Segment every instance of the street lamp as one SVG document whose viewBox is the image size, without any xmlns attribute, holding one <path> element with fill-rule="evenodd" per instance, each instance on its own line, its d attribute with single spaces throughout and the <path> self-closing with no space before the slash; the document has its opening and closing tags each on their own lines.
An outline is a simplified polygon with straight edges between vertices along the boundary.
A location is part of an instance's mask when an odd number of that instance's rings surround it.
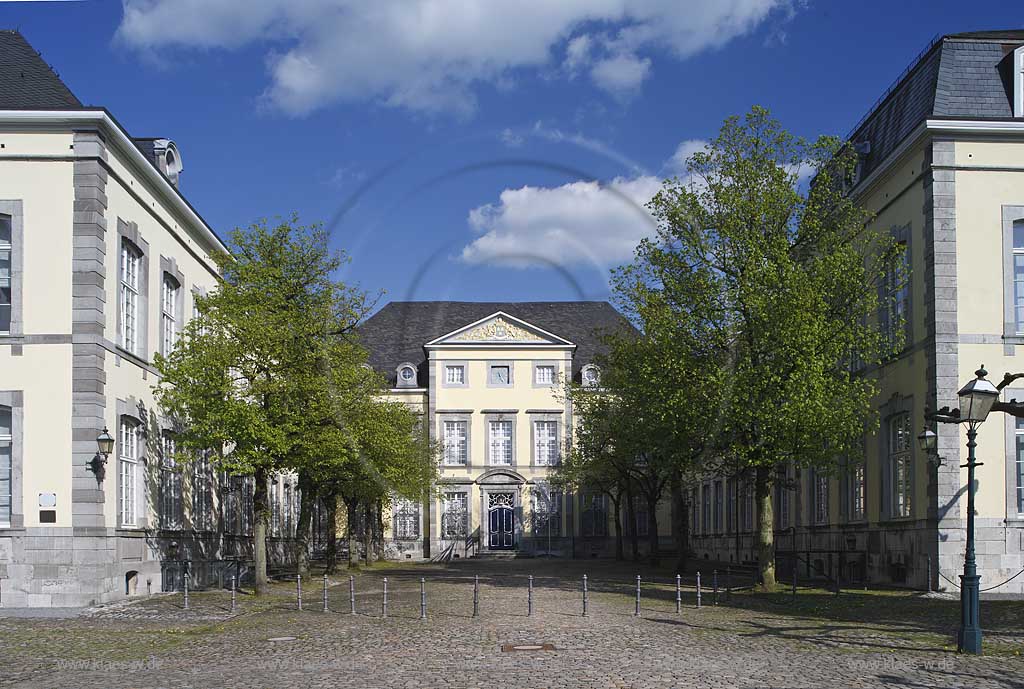
<svg viewBox="0 0 1024 689">
<path fill-rule="evenodd" d="M 961 625 L 957 635 L 958 651 L 981 654 L 982 634 L 979 614 L 980 598 L 980 577 L 977 573 L 975 550 L 975 468 L 982 465 L 976 461 L 976 443 L 977 429 L 993 408 L 999 395 L 999 389 L 986 379 L 987 373 L 983 366 L 976 371 L 976 378 L 965 385 L 958 391 L 960 408 L 951 411 L 945 408 L 935 413 L 926 413 L 926 420 L 933 420 L 943 423 L 967 423 L 968 457 L 965 466 L 968 470 L 967 489 L 967 535 L 963 576 L 961 574 Z M 920 447 L 930 454 L 935 454 L 937 449 L 937 435 L 929 429 L 925 429 L 918 437 Z"/>
<path fill-rule="evenodd" d="M 105 465 L 109 457 L 113 450 L 115 441 L 105 426 L 102 432 L 97 438 L 98 453 L 88 462 L 88 466 L 92 469 L 98 480 L 102 480 Z"/>
</svg>

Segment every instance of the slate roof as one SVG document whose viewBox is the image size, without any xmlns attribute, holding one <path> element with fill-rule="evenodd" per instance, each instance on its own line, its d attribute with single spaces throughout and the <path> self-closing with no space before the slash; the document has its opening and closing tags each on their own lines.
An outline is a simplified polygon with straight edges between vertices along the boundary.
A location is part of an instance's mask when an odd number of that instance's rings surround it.
<svg viewBox="0 0 1024 689">
<path fill-rule="evenodd" d="M 0 29 L 0 109 L 12 110 L 21 109 L 37 110 L 76 109 L 83 108 L 82 104 L 52 69 L 18 31 Z"/>
<path fill-rule="evenodd" d="M 1013 51 L 1024 44 L 1024 29 L 950 34 L 935 40 L 917 59 L 861 121 L 849 138 L 854 143 L 870 143 L 870 152 L 865 155 L 862 167 L 862 178 L 880 165 L 912 131 L 928 118 L 1009 119 L 1013 117 L 1012 108 L 1013 86 L 1011 70 Z"/>
<path fill-rule="evenodd" d="M 601 332 L 633 329 L 628 321 L 607 302 L 586 301 L 568 302 L 497 302 L 414 301 L 389 303 L 359 326 L 358 333 L 363 345 L 368 349 L 370 365 L 388 376 L 391 384 L 395 384 L 396 370 L 400 363 L 410 362 L 418 366 L 420 384 L 427 385 L 425 343 L 500 311 L 568 340 L 577 345 L 573 357 L 573 377 L 578 380 L 582 366 L 593 361 L 604 349 L 599 338 Z"/>
</svg>

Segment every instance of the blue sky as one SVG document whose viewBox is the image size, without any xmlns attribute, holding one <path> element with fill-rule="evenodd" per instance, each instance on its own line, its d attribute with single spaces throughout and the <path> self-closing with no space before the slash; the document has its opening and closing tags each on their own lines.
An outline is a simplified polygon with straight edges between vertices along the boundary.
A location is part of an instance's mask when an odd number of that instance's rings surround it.
<svg viewBox="0 0 1024 689">
<path fill-rule="evenodd" d="M 1024 26 L 1024 7 L 1010 2 L 856 2 L 761 0 L 521 0 L 516 3 L 429 0 L 377 3 L 338 0 L 85 0 L 78 2 L 1 2 L 0 26 L 20 29 L 85 103 L 105 106 L 136 136 L 165 136 L 178 142 L 185 167 L 182 189 L 217 232 L 261 218 L 298 213 L 303 221 L 331 223 L 333 242 L 353 257 L 342 277 L 389 299 L 534 300 L 608 298 L 608 268 L 627 259 L 638 238 L 651 230 L 641 205 L 699 142 L 713 136 L 724 118 L 763 104 L 798 135 L 845 134 L 936 34 Z"/>
</svg>

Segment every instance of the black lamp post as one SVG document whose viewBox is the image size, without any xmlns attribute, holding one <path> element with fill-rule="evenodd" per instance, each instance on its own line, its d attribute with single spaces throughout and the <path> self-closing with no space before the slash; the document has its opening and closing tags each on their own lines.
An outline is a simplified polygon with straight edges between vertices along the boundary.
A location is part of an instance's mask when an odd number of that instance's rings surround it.
<svg viewBox="0 0 1024 689">
<path fill-rule="evenodd" d="M 926 419 L 944 423 L 967 424 L 968 456 L 965 466 L 968 470 L 967 489 L 967 535 L 963 575 L 961 577 L 961 623 L 957 638 L 959 651 L 976 654 L 981 653 L 982 637 L 979 614 L 980 598 L 980 577 L 977 573 L 975 550 L 975 468 L 982 465 L 976 461 L 976 444 L 977 428 L 987 417 L 997 400 L 1000 391 L 986 378 L 987 373 L 983 366 L 976 371 L 976 378 L 962 387 L 958 393 L 960 408 L 951 411 L 945 408 L 935 413 L 926 413 Z M 931 454 L 937 452 L 937 435 L 927 428 L 918 437 L 921 449 Z"/>
</svg>

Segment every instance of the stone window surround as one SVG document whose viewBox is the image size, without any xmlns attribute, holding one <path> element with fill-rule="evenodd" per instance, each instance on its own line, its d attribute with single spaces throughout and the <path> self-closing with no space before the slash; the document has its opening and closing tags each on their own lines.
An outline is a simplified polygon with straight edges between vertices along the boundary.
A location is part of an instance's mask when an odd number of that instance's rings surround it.
<svg viewBox="0 0 1024 689">
<path fill-rule="evenodd" d="M 394 540 L 413 541 L 420 539 L 423 533 L 423 504 L 418 500 L 405 498 L 394 494 L 392 502 L 393 507 L 392 516 L 392 536 Z M 414 507 L 416 514 L 416 535 L 410 538 L 400 538 L 398 532 L 398 522 L 395 516 L 397 513 L 397 507 L 400 502 L 404 502 Z"/>
<path fill-rule="evenodd" d="M 465 388 L 469 387 L 470 376 L 470 372 L 468 360 L 439 360 L 438 364 L 441 368 L 440 375 L 441 387 L 446 388 Z M 461 366 L 463 370 L 463 383 L 449 383 L 447 380 L 447 366 Z"/>
<path fill-rule="evenodd" d="M 516 436 L 517 432 L 517 414 L 513 412 L 508 412 L 484 410 L 485 434 L 485 442 L 484 447 L 485 451 L 484 460 L 484 465 L 492 467 L 514 467 L 518 465 Z M 510 464 L 492 464 L 491 459 L 491 423 L 501 421 L 510 422 L 511 426 L 510 436 L 511 440 L 511 460 Z"/>
<path fill-rule="evenodd" d="M 469 499 L 470 495 L 469 487 L 462 484 L 441 484 L 439 488 L 440 495 L 437 501 L 438 511 L 438 537 L 442 540 L 455 540 L 451 537 L 446 537 L 443 531 L 446 499 L 445 495 L 449 493 L 455 493 L 465 495 L 466 524 L 465 528 L 467 537 L 473 533 L 473 523 L 472 506 Z"/>
<path fill-rule="evenodd" d="M 11 479 L 11 513 L 9 526 L 0 526 L 0 533 L 9 529 L 24 529 L 23 473 L 24 469 L 24 395 L 22 390 L 0 391 L 0 405 L 11 408 L 12 418 Z"/>
<path fill-rule="evenodd" d="M 116 318 L 116 333 L 115 344 L 120 352 L 134 357 L 146 363 L 150 361 L 148 339 L 149 265 L 150 245 L 141 235 L 135 222 L 127 222 L 118 217 L 117 222 L 117 250 L 116 299 L 117 303 Z M 123 271 L 121 243 L 126 240 L 134 245 L 141 255 L 139 266 L 139 310 L 137 315 L 138 331 L 137 352 L 130 352 L 123 347 L 123 333 L 122 312 L 120 300 L 120 284 L 122 269 Z"/>
<path fill-rule="evenodd" d="M 558 378 L 560 371 L 560 366 L 561 362 L 557 360 L 536 360 L 532 362 L 531 383 L 533 388 L 555 388 L 560 383 Z M 537 369 L 542 366 L 551 366 L 554 370 L 551 383 L 539 383 L 537 380 Z"/>
<path fill-rule="evenodd" d="M 914 343 L 913 330 L 913 264 L 911 223 L 890 228 L 889 235 L 895 243 L 904 245 L 904 261 L 907 269 L 906 282 L 907 299 L 904 328 L 904 341 L 899 351 L 891 353 L 894 357 L 912 347 Z M 888 303 L 887 283 L 884 279 L 879 285 L 880 295 L 882 299 L 882 305 L 881 322 L 888 328 Z"/>
<path fill-rule="evenodd" d="M 489 388 L 509 388 L 513 387 L 515 382 L 514 367 L 514 360 L 487 360 L 486 385 Z M 497 383 L 492 381 L 491 371 L 494 366 L 507 366 L 509 374 L 509 379 L 507 384 Z"/>
<path fill-rule="evenodd" d="M 419 371 L 417 365 L 410 361 L 400 363 L 395 370 L 396 388 L 415 388 L 419 387 L 418 382 Z M 406 368 L 411 368 L 413 372 L 413 376 L 411 380 L 404 380 L 401 375 L 402 370 Z"/>
<path fill-rule="evenodd" d="M 591 363 L 583 366 L 580 372 L 580 381 L 582 385 L 589 387 L 593 386 L 595 387 L 600 385 L 600 379 L 601 373 L 600 368 L 595 364 Z M 596 377 L 594 383 L 588 383 L 586 379 L 586 373 L 590 370 L 594 370 L 596 373 Z"/>
<path fill-rule="evenodd" d="M 1016 417 L 1009 414 L 1004 414 L 1005 442 L 1005 512 L 1007 521 L 1024 522 L 1024 513 L 1017 511 L 1016 436 Z M 1008 401 L 1015 398 L 1019 402 L 1024 402 L 1024 388 L 1008 388 L 1002 389 L 1001 400 Z"/>
<path fill-rule="evenodd" d="M 531 413 L 529 416 L 530 430 L 530 454 L 531 460 L 530 465 L 533 467 L 542 467 L 557 466 L 561 464 L 562 455 L 561 448 L 561 443 L 563 436 L 562 421 L 561 414 L 557 413 Z M 555 433 L 558 446 L 556 461 L 554 464 L 549 464 L 541 465 L 537 463 L 536 426 L 536 421 L 552 421 L 556 423 L 556 428 Z"/>
<path fill-rule="evenodd" d="M 178 337 L 180 337 L 185 324 L 184 313 L 185 289 L 185 279 L 183 274 L 179 269 L 175 258 L 160 255 L 161 285 L 162 291 L 164 280 L 169 277 L 176 281 L 178 286 L 174 317 L 176 324 Z M 160 338 L 160 346 L 163 347 L 163 334 L 161 321 Z M 160 313 L 163 314 L 163 302 L 161 293 Z M 166 356 L 170 352 L 160 352 Z"/>
<path fill-rule="evenodd" d="M 890 452 L 889 447 L 891 436 L 890 424 L 893 418 L 903 413 L 909 413 L 912 421 L 916 417 L 913 395 L 905 396 L 894 394 L 887 402 L 879 407 L 880 431 L 878 435 L 878 452 L 880 472 L 879 488 L 880 510 L 879 521 L 897 520 L 905 521 L 914 519 L 920 502 L 917 498 L 917 441 L 911 441 L 909 452 L 911 466 L 909 474 L 911 482 L 910 490 L 911 506 L 910 515 L 904 517 L 895 514 L 895 500 L 893 480 L 893 468 L 890 462 Z M 865 466 L 865 481 L 868 481 L 867 468 Z M 869 512 L 865 504 L 865 513 Z"/>
<path fill-rule="evenodd" d="M 541 496 L 541 491 L 546 491 L 555 507 L 552 511 L 556 515 L 552 522 L 552 537 L 561 537 L 563 532 L 564 510 L 566 495 L 564 491 L 556 489 L 545 479 L 539 479 L 534 481 L 530 491 L 531 528 L 530 530 L 534 537 L 544 537 L 547 533 L 546 528 L 538 532 L 534 515 L 538 513 L 537 504 Z"/>
<path fill-rule="evenodd" d="M 1003 335 L 1005 354 L 1014 355 L 1014 345 L 1024 344 L 1024 333 L 1018 333 L 1016 320 L 1015 307 L 1013 233 L 1013 226 L 1015 221 L 1024 220 L 1024 205 L 1002 205 L 1001 210 L 1003 257 L 1003 309 L 1004 319 Z"/>
<path fill-rule="evenodd" d="M 830 519 L 831 480 L 827 473 L 821 470 L 812 467 L 810 471 L 811 485 L 811 497 L 810 506 L 811 512 L 809 521 L 812 526 L 828 526 Z M 818 509 L 819 505 L 818 498 L 822 498 L 824 511 L 824 519 L 819 519 Z M 824 494 L 819 496 L 818 491 L 819 481 L 824 477 Z"/>
<path fill-rule="evenodd" d="M 23 299 L 24 241 L 24 223 L 23 204 L 22 200 L 0 200 L 0 214 L 11 217 L 11 242 L 12 246 L 11 255 L 11 318 L 10 331 L 2 334 L 6 336 L 22 336 L 24 329 Z"/>
<path fill-rule="evenodd" d="M 138 467 L 135 478 L 136 500 L 136 525 L 124 525 L 121 520 L 120 458 L 120 448 L 115 445 L 116 464 L 113 468 L 116 494 L 116 528 L 134 531 L 145 530 L 149 525 L 149 502 L 147 494 L 148 458 L 148 438 L 146 421 L 140 417 L 141 408 L 134 396 L 127 399 L 116 399 L 116 431 L 117 445 L 120 445 L 120 425 L 124 417 L 139 425 L 139 455 L 137 459 Z"/>
<path fill-rule="evenodd" d="M 453 411 L 449 412 L 439 411 L 435 413 L 437 420 L 437 429 L 438 437 L 442 445 L 441 467 L 467 468 L 473 465 L 472 456 L 472 421 L 471 412 L 467 411 Z M 465 423 L 466 427 L 466 464 L 450 464 L 446 462 L 443 452 L 444 436 L 444 421 L 460 421 Z"/>
</svg>

